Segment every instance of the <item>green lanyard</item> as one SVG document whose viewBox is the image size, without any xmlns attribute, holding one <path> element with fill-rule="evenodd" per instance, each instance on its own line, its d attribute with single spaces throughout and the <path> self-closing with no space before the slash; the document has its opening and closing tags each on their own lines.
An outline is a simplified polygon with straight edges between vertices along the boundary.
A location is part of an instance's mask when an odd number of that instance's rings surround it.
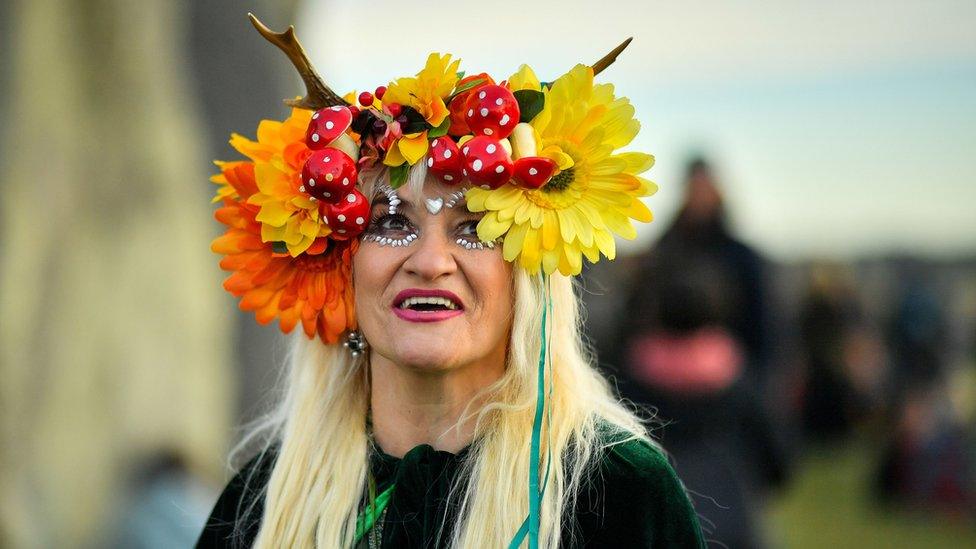
<svg viewBox="0 0 976 549">
<path fill-rule="evenodd" d="M 353 543 L 358 543 L 366 533 L 374 527 L 378 518 L 388 505 L 396 484 L 392 484 L 378 495 L 374 501 L 369 503 L 361 514 L 357 518 L 355 539 Z"/>
</svg>

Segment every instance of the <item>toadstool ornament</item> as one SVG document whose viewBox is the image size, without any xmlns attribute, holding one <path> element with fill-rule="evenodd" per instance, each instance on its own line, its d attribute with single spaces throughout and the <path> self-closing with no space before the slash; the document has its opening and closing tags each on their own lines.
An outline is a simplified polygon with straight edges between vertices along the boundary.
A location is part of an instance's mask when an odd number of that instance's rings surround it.
<svg viewBox="0 0 976 549">
<path fill-rule="evenodd" d="M 464 159 L 456 143 L 450 137 L 442 136 L 431 141 L 429 155 L 427 161 L 428 171 L 438 179 L 448 184 L 457 184 L 461 182 Z"/>
<path fill-rule="evenodd" d="M 485 136 L 477 136 L 465 142 L 462 148 L 464 159 L 464 168 L 462 172 L 475 184 L 487 189 L 496 189 L 508 182 L 512 175 L 514 166 L 507 150 L 498 139 Z"/>
<path fill-rule="evenodd" d="M 512 182 L 515 186 L 531 190 L 538 189 L 545 185 L 553 176 L 557 167 L 556 163 L 551 159 L 543 157 L 532 156 L 520 158 L 514 162 L 514 169 Z"/>
<path fill-rule="evenodd" d="M 453 97 L 448 105 L 450 116 L 450 121 L 449 134 L 458 137 L 470 134 L 471 130 L 465 121 L 465 116 L 467 99 L 473 94 L 477 93 L 483 87 L 495 84 L 494 80 L 486 73 L 466 76 L 457 83 L 457 88 L 461 88 L 472 84 L 474 87 L 461 92 L 457 94 Z"/>
<path fill-rule="evenodd" d="M 357 236 L 365 230 L 369 218 L 370 206 L 365 196 L 354 188 L 343 193 L 335 203 L 326 203 L 321 206 L 323 220 L 333 231 L 329 236 L 337 240 L 342 240 Z"/>
<path fill-rule="evenodd" d="M 480 88 L 468 97 L 466 104 L 465 121 L 473 134 L 477 136 L 482 135 L 502 139 L 508 137 L 519 122 L 520 112 L 518 103 L 511 91 L 501 85 L 488 85 Z"/>
<path fill-rule="evenodd" d="M 306 161 L 302 169 L 301 176 L 302 187 L 298 189 L 316 199 L 332 203 L 336 202 L 355 187 L 358 176 L 356 164 L 347 154 L 340 150 L 332 147 L 326 147 L 312 153 Z"/>
<path fill-rule="evenodd" d="M 306 132 L 306 145 L 313 150 L 321 150 L 345 133 L 352 123 L 353 113 L 345 106 L 333 106 L 317 110 L 312 116 Z"/>
</svg>

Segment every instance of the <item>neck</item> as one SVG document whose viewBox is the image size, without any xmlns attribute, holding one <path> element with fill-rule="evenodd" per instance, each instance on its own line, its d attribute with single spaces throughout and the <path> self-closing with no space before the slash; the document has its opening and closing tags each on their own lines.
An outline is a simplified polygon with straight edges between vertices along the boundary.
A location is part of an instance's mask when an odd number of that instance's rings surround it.
<svg viewBox="0 0 976 549">
<path fill-rule="evenodd" d="M 371 407 L 373 434 L 376 442 L 386 454 L 400 458 L 417 445 L 428 444 L 435 449 L 456 453 L 472 442 L 474 429 L 473 413 L 478 411 L 482 403 L 474 400 L 480 391 L 501 377 L 504 367 L 501 362 L 496 365 L 474 364 L 446 371 L 424 371 L 400 366 L 374 352 L 370 357 L 371 377 Z M 469 417 L 458 425 L 465 411 Z"/>
</svg>

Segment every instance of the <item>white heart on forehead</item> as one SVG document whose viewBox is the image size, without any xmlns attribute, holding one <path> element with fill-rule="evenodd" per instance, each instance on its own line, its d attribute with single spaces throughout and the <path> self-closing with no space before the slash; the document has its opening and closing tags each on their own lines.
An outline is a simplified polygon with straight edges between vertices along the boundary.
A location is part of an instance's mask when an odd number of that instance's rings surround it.
<svg viewBox="0 0 976 549">
<path fill-rule="evenodd" d="M 425 201 L 426 209 L 433 215 L 438 214 L 442 208 L 444 204 L 444 200 L 441 198 L 432 199 L 428 198 Z"/>
</svg>

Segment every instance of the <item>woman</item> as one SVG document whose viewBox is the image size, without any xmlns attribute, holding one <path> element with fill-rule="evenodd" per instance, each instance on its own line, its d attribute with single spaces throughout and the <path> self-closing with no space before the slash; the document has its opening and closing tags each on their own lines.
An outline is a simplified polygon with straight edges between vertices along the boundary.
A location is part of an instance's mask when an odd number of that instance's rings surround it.
<svg viewBox="0 0 976 549">
<path fill-rule="evenodd" d="M 518 162 L 529 166 L 521 185 L 552 162 L 544 181 L 551 212 L 564 192 L 585 193 L 584 184 L 598 186 L 601 180 L 585 176 L 617 166 L 615 176 L 635 185 L 612 202 L 632 218 L 644 217 L 637 197 L 650 192 L 632 173 L 650 165 L 645 156 L 618 156 L 599 165 L 564 140 L 561 158 L 542 132 L 519 136 L 501 129 L 508 111 L 495 118 L 498 141 L 426 136 L 437 128 L 482 134 L 477 105 L 469 110 L 463 130 L 446 111 L 457 101 L 486 101 L 508 110 L 515 100 L 511 90 L 480 77 L 466 88 L 450 58 L 432 55 L 422 73 L 361 96 L 349 123 L 336 119 L 351 109 L 335 102 L 313 114 L 297 108 L 286 122 L 259 126 L 257 142 L 231 140 L 252 162 L 222 164 L 219 219 L 230 227 L 213 248 L 226 256 L 221 266 L 235 272 L 224 285 L 264 322 L 276 317 L 287 332 L 300 321 L 309 338 L 295 338 L 284 399 L 268 424 L 269 446 L 234 478 L 220 498 L 200 540 L 199 546 L 317 547 L 499 547 L 523 545 L 553 547 L 702 547 L 695 512 L 663 453 L 650 440 L 637 418 L 619 403 L 588 358 L 579 334 L 577 302 L 569 276 L 589 249 L 571 240 L 532 250 L 531 204 L 545 203 L 541 194 L 521 203 L 510 182 L 518 177 Z M 526 66 L 507 85 L 529 91 L 515 107 L 514 121 L 533 108 L 526 98 L 540 101 L 536 119 L 561 116 L 560 101 L 549 98 Z M 551 85 L 553 95 L 580 81 L 591 98 L 593 69 L 581 65 L 574 74 Z M 613 139 L 613 117 L 586 143 Z M 603 93 L 609 117 L 630 106 L 615 99 Z M 364 170 L 334 165 L 341 151 Z M 353 129 L 357 148 L 344 145 L 345 126 Z M 412 116 L 422 117 L 423 134 L 409 131 Z M 307 123 L 304 146 L 288 142 Z M 532 149 L 555 159 L 525 153 L 525 139 L 534 140 Z M 520 223 L 511 208 L 519 207 L 530 216 Z M 346 193 L 347 171 L 359 189 Z M 463 158 L 462 168 L 443 165 L 452 158 Z M 487 188 L 458 187 L 459 178 Z M 274 205 L 282 194 L 293 209 Z M 268 39 L 288 39 L 259 27 Z M 328 201 L 338 189 L 347 200 Z M 325 229 L 310 226 L 320 215 Z M 299 208 L 318 208 L 308 217 Z M 335 344 L 348 331 L 345 347 Z M 507 220 L 507 231 L 492 227 Z"/>
</svg>

